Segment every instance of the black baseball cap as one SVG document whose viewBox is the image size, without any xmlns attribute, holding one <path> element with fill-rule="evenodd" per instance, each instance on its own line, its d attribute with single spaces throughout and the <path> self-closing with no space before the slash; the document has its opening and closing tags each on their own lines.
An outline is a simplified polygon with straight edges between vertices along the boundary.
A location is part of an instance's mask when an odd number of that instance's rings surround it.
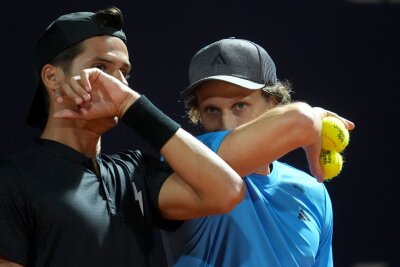
<svg viewBox="0 0 400 267">
<path fill-rule="evenodd" d="M 46 92 L 41 83 L 41 72 L 44 65 L 50 63 L 55 57 L 68 48 L 89 38 L 102 35 L 108 35 L 118 37 L 127 44 L 127 39 L 122 29 L 122 14 L 120 21 L 114 19 L 112 23 L 106 22 L 107 16 L 98 16 L 99 13 L 87 12 L 77 12 L 66 14 L 59 17 L 49 25 L 40 38 L 33 52 L 34 70 L 38 85 L 25 121 L 31 126 L 44 129 L 47 119 L 47 115 L 45 99 Z M 114 9 L 119 11 L 119 9 L 115 8 Z"/>
<path fill-rule="evenodd" d="M 206 46 L 198 51 L 191 60 L 189 68 L 189 79 L 190 85 L 180 93 L 183 98 L 189 97 L 200 83 L 209 80 L 220 80 L 235 84 L 245 88 L 254 90 L 263 88 L 268 85 L 274 85 L 277 81 L 275 64 L 267 52 L 260 46 L 248 40 L 232 38 L 223 39 Z"/>
</svg>

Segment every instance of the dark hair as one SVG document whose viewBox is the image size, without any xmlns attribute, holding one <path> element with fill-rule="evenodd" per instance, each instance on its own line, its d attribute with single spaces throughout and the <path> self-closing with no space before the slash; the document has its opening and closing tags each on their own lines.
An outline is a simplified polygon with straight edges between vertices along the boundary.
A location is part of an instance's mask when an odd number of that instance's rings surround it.
<svg viewBox="0 0 400 267">
<path fill-rule="evenodd" d="M 61 67 L 65 73 L 69 73 L 70 68 L 73 60 L 84 51 L 83 47 L 82 42 L 80 42 L 68 48 L 56 56 L 49 64 L 56 66 Z"/>
<path fill-rule="evenodd" d="M 123 16 L 121 10 L 116 7 L 109 7 L 109 8 L 96 11 L 94 16 L 100 24 L 106 27 L 109 27 L 118 29 L 122 28 L 123 22 Z"/>
<path fill-rule="evenodd" d="M 116 7 L 110 7 L 105 9 L 99 10 L 95 12 L 94 16 L 100 25 L 107 27 L 118 29 L 122 28 L 123 22 L 123 16 L 121 10 Z M 72 61 L 85 50 L 82 45 L 82 41 L 66 49 L 56 56 L 49 64 L 56 66 L 58 66 L 62 68 L 64 72 L 68 73 L 70 69 Z"/>
</svg>

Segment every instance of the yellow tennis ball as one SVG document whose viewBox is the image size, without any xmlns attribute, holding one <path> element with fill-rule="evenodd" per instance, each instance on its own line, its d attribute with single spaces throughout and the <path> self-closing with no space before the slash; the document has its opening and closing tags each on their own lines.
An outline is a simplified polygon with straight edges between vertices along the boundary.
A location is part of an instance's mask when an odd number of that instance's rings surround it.
<svg viewBox="0 0 400 267">
<path fill-rule="evenodd" d="M 326 117 L 322 119 L 322 133 L 321 131 L 322 139 L 322 149 L 327 150 L 335 150 L 339 152 L 343 151 L 346 147 L 348 145 L 350 136 L 349 137 L 349 132 L 345 127 L 342 121 L 337 118 L 333 117 Z"/>
<path fill-rule="evenodd" d="M 325 179 L 331 179 L 336 176 L 341 172 L 343 164 L 343 160 L 342 156 L 339 152 L 332 150 L 322 150 L 320 156 L 320 164 L 324 172 L 324 175 Z"/>
</svg>

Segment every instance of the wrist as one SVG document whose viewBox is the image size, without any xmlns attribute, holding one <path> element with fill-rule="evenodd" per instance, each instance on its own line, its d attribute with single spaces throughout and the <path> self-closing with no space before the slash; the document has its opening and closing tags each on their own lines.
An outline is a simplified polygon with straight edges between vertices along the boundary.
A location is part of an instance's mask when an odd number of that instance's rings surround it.
<svg viewBox="0 0 400 267">
<path fill-rule="evenodd" d="M 176 132 L 180 127 L 180 125 L 166 115 L 155 106 L 143 95 L 142 95 L 127 109 L 124 115 L 121 119 L 122 121 L 132 128 L 143 138 L 150 144 L 159 152 L 164 145 Z"/>
<path fill-rule="evenodd" d="M 120 109 L 119 114 L 116 115 L 120 118 L 122 118 L 126 112 L 141 96 L 141 95 L 136 92 L 132 90 L 130 90 L 127 92 L 127 96 L 124 100 L 120 106 Z"/>
</svg>

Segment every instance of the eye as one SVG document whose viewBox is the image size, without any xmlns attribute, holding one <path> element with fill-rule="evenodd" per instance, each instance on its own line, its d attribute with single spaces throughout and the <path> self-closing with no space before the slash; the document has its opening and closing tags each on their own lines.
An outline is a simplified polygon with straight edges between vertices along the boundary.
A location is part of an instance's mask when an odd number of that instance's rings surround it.
<svg viewBox="0 0 400 267">
<path fill-rule="evenodd" d="M 128 71 L 124 70 L 121 70 L 122 75 L 124 76 L 125 80 L 127 80 L 131 77 Z"/>
<path fill-rule="evenodd" d="M 237 102 L 239 103 L 235 103 L 234 108 L 238 110 L 242 110 L 246 108 L 247 106 L 247 104 L 243 102 Z"/>
<path fill-rule="evenodd" d="M 99 70 L 105 71 L 106 69 L 105 65 L 101 64 L 96 64 L 92 67 L 96 68 L 101 69 Z"/>
<path fill-rule="evenodd" d="M 219 109 L 215 107 L 211 106 L 207 107 L 206 106 L 205 111 L 208 115 L 209 114 L 214 115 L 212 114 L 217 114 L 219 111 Z"/>
</svg>

